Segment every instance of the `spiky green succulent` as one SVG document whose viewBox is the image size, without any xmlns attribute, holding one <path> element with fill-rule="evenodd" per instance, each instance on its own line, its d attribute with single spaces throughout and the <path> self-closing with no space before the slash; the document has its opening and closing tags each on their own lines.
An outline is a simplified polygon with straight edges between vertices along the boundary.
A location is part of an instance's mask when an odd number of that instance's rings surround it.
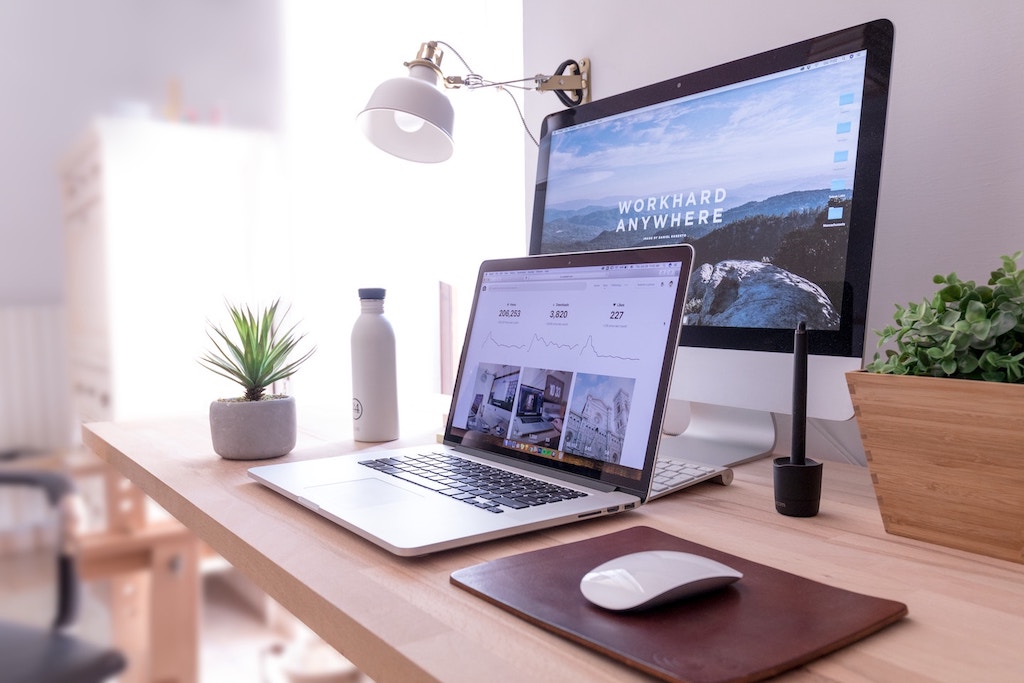
<svg viewBox="0 0 1024 683">
<path fill-rule="evenodd" d="M 280 300 L 276 300 L 266 308 L 254 314 L 248 306 L 243 307 L 226 304 L 238 337 L 234 339 L 219 326 L 210 323 L 211 331 L 206 332 L 217 351 L 209 351 L 198 360 L 208 369 L 241 385 L 245 390 L 244 399 L 250 401 L 260 400 L 269 386 L 294 374 L 300 365 L 314 353 L 315 347 L 294 361 L 288 362 L 289 357 L 305 335 L 295 335 L 295 325 L 281 333 L 281 326 L 288 311 L 283 311 L 278 322 L 277 316 Z"/>
</svg>

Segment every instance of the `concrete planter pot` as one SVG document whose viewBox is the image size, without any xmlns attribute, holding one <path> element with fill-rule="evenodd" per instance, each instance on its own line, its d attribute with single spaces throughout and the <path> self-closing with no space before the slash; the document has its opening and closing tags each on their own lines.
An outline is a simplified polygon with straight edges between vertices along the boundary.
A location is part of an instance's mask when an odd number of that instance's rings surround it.
<svg viewBox="0 0 1024 683">
<path fill-rule="evenodd" d="M 282 396 L 256 401 L 220 400 L 211 403 L 209 414 L 212 440 L 215 452 L 225 459 L 240 460 L 256 460 L 278 457 L 288 453 L 295 447 L 297 431 L 296 409 L 293 396 Z"/>
<path fill-rule="evenodd" d="M 861 371 L 846 375 L 884 526 L 887 532 L 1024 564 L 1024 411 L 1024 385 L 944 378 L 884 375 Z"/>
</svg>

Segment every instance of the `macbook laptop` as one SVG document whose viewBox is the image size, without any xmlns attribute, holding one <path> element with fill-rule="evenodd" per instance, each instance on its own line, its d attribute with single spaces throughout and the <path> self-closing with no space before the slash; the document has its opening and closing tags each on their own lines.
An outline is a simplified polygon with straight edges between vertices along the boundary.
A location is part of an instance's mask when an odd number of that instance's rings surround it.
<svg viewBox="0 0 1024 683">
<path fill-rule="evenodd" d="M 398 555 L 419 555 L 527 531 L 627 511 L 670 489 L 653 491 L 659 439 L 679 336 L 693 252 L 686 244 L 621 250 L 555 254 L 486 261 L 481 265 L 443 442 L 258 466 L 248 470 L 253 479 Z M 683 465 L 689 484 L 716 477 L 722 484 L 731 481 L 731 469 Z"/>
</svg>

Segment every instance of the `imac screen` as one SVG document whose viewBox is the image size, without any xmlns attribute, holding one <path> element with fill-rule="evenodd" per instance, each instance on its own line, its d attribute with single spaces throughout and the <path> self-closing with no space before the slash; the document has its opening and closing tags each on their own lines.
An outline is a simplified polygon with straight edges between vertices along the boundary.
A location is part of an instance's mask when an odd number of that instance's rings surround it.
<svg viewBox="0 0 1024 683">
<path fill-rule="evenodd" d="M 892 44 L 892 24 L 879 20 L 551 114 L 545 120 L 541 137 L 530 253 L 581 251 L 683 242 L 693 244 L 695 256 L 681 341 L 682 345 L 778 352 L 792 348 L 793 331 L 799 321 L 806 322 L 811 354 L 859 357 L 862 353 Z"/>
</svg>

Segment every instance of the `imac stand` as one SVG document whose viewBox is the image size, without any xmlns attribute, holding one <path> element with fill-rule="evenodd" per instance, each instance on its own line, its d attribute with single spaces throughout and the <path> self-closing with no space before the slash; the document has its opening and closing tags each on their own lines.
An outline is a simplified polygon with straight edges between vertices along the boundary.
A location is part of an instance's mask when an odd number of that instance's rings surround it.
<svg viewBox="0 0 1024 683">
<path fill-rule="evenodd" d="M 730 467 L 771 455 L 775 447 L 777 435 L 775 414 L 771 412 L 696 402 L 686 402 L 671 400 L 659 446 L 659 453 L 670 454 L 689 462 Z"/>
</svg>

